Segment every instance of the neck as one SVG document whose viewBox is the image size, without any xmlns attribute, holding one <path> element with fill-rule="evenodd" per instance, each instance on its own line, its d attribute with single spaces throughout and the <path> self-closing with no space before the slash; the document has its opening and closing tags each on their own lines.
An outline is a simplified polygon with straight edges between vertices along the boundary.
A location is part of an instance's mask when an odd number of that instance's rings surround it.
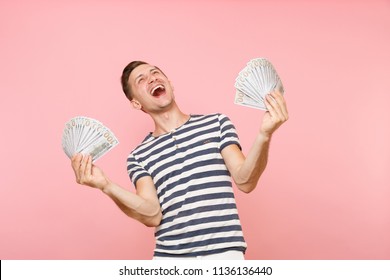
<svg viewBox="0 0 390 280">
<path fill-rule="evenodd" d="M 180 109 L 176 106 L 169 110 L 162 112 L 161 112 L 154 114 L 150 114 L 153 120 L 155 125 L 155 129 L 153 133 L 153 136 L 157 136 L 170 132 L 175 129 L 179 127 L 189 120 L 189 115 L 182 112 L 181 113 Z"/>
</svg>

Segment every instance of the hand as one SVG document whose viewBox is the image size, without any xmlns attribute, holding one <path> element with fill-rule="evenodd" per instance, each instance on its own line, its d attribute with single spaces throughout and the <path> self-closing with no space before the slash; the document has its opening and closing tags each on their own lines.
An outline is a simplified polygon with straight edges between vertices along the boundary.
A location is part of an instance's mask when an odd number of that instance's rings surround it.
<svg viewBox="0 0 390 280">
<path fill-rule="evenodd" d="M 101 190 L 110 183 L 110 182 L 101 169 L 96 166 L 92 163 L 92 156 L 88 155 L 77 154 L 72 157 L 71 162 L 72 167 L 75 173 L 77 183 L 100 189 Z"/>
<path fill-rule="evenodd" d="M 265 96 L 265 104 L 268 110 L 265 114 L 263 118 L 261 127 L 260 132 L 269 137 L 286 121 L 288 120 L 288 113 L 286 103 L 281 92 L 275 91 Z"/>
</svg>

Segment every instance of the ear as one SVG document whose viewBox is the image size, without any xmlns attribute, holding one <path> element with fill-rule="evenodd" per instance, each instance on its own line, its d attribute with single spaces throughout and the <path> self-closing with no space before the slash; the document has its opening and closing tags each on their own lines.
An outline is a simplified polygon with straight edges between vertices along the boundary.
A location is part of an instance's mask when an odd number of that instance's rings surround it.
<svg viewBox="0 0 390 280">
<path fill-rule="evenodd" d="M 134 109 L 138 110 L 142 110 L 142 105 L 139 103 L 140 102 L 134 99 L 133 98 L 130 102 L 132 105 Z"/>
</svg>

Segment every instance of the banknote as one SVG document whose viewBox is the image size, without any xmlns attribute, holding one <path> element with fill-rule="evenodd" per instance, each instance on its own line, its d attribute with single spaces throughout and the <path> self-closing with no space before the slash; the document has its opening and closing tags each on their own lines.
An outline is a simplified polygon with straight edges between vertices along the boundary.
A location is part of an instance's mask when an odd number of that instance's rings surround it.
<svg viewBox="0 0 390 280">
<path fill-rule="evenodd" d="M 270 61 L 264 58 L 255 58 L 250 60 L 242 70 L 238 74 L 234 84 L 236 91 L 234 102 L 236 104 L 246 106 L 263 110 L 267 110 L 264 102 L 265 96 L 275 90 L 277 90 L 283 94 L 284 92 L 284 88 L 280 78 L 274 67 L 270 62 Z"/>
<path fill-rule="evenodd" d="M 62 136 L 62 147 L 66 155 L 70 158 L 75 154 L 78 153 L 91 155 L 94 162 L 113 148 L 120 143 L 117 138 L 111 130 L 98 120 L 89 117 L 81 116 L 76 116 L 65 123 Z"/>
</svg>

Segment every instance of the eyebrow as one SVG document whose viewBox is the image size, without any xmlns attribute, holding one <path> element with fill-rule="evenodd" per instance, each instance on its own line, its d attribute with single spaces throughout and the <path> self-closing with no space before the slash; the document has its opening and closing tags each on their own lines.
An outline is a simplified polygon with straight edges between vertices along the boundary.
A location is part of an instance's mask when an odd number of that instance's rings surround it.
<svg viewBox="0 0 390 280">
<path fill-rule="evenodd" d="M 152 67 L 149 71 L 149 73 L 153 72 L 154 70 L 158 70 L 160 72 L 162 71 L 160 70 L 156 67 Z M 137 76 L 136 75 L 135 81 L 136 81 L 141 77 L 145 75 L 142 73 L 140 74 Z"/>
</svg>

